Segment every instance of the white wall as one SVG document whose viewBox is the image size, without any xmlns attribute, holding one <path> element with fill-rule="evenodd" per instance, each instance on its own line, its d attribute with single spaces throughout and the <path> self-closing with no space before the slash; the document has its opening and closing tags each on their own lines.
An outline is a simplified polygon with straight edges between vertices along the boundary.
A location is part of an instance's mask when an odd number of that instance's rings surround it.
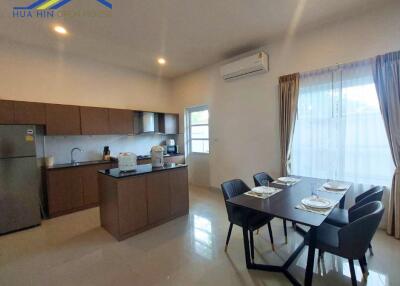
<svg viewBox="0 0 400 286">
<path fill-rule="evenodd" d="M 315 30 L 278 40 L 265 46 L 270 58 L 270 73 L 242 79 L 227 83 L 222 80 L 219 71 L 220 63 L 189 74 L 175 80 L 172 87 L 175 103 L 180 104 L 179 108 L 182 115 L 185 107 L 202 104 L 210 104 L 210 123 L 211 143 L 209 160 L 191 161 L 196 165 L 196 172 L 209 173 L 209 180 L 201 183 L 218 188 L 223 181 L 234 178 L 243 178 L 248 184 L 253 185 L 252 176 L 255 172 L 266 170 L 274 176 L 279 175 L 280 167 L 279 124 L 278 99 L 278 80 L 279 76 L 295 72 L 301 72 L 353 61 L 400 49 L 400 1 L 388 7 L 373 11 L 365 15 L 321 27 Z M 195 177 L 201 177 L 201 174 L 191 174 Z"/>
<path fill-rule="evenodd" d="M 0 38 L 0 62 L 1 88 L 0 99 L 6 99 L 38 102 L 93 106 L 167 112 L 177 112 L 176 106 L 171 102 L 171 83 L 167 80 L 119 67 L 88 60 L 81 57 L 77 57 L 21 45 Z M 54 155 L 56 163 L 70 162 L 70 148 L 77 147 L 84 149 L 84 153 L 76 154 L 78 161 L 101 159 L 103 146 L 109 145 L 114 155 L 126 151 L 134 152 L 139 155 L 148 154 L 151 147 L 165 140 L 164 136 L 154 135 L 141 135 L 139 136 L 52 136 L 46 137 L 46 155 Z"/>
<path fill-rule="evenodd" d="M 33 47 L 23 46 L 0 38 L 0 63 L 1 85 L 0 99 L 4 99 L 65 104 L 123 108 L 157 111 L 172 112 L 176 110 L 171 101 L 171 93 L 170 82 L 159 78 L 119 67 L 88 60 L 82 57 L 66 55 L 62 52 L 57 53 Z"/>
</svg>

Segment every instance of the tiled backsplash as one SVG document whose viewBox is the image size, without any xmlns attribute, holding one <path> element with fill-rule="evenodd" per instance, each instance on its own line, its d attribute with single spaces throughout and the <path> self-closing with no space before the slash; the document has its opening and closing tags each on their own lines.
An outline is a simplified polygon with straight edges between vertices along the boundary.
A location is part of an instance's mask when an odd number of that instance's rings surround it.
<svg viewBox="0 0 400 286">
<path fill-rule="evenodd" d="M 55 164 L 70 163 L 70 152 L 72 148 L 77 147 L 83 150 L 85 152 L 75 152 L 74 157 L 76 161 L 100 160 L 102 156 L 104 146 L 109 146 L 111 151 L 111 156 L 116 156 L 121 152 L 132 152 L 138 155 L 144 155 L 149 154 L 152 146 L 162 144 L 167 138 L 174 138 L 179 145 L 179 139 L 180 135 L 175 135 L 169 136 L 157 134 L 140 134 L 142 135 L 128 136 L 109 135 L 93 136 L 45 136 L 45 156 L 54 156 L 55 160 Z"/>
</svg>

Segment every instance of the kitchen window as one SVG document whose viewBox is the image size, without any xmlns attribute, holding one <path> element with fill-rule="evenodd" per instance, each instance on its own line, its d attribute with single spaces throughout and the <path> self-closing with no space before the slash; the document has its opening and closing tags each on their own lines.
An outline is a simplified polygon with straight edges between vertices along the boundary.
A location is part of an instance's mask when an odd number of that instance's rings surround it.
<svg viewBox="0 0 400 286">
<path fill-rule="evenodd" d="M 186 113 L 187 117 L 187 121 L 188 147 L 190 153 L 209 154 L 209 117 L 208 106 L 200 106 L 196 107 L 188 108 Z"/>
</svg>

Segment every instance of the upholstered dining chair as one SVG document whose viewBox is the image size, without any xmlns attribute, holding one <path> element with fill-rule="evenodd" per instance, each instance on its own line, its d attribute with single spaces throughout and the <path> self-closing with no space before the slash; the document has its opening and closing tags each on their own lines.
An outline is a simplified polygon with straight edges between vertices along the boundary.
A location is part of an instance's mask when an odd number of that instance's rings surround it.
<svg viewBox="0 0 400 286">
<path fill-rule="evenodd" d="M 319 251 L 326 252 L 348 259 L 350 268 L 352 285 L 357 286 L 357 281 L 354 266 L 354 260 L 358 260 L 364 276 L 366 272 L 363 261 L 365 254 L 382 218 L 384 211 L 382 203 L 378 201 L 374 201 L 364 205 L 354 210 L 351 215 L 351 219 L 350 223 L 342 227 L 338 227 L 324 222 L 317 230 L 317 240 L 316 247 Z M 306 236 L 306 243 L 309 244 L 309 238 Z"/>
<path fill-rule="evenodd" d="M 242 194 L 250 190 L 250 189 L 242 180 L 238 179 L 234 179 L 223 183 L 221 186 L 224 198 L 229 221 L 230 223 L 225 246 L 225 251 L 227 251 L 228 246 L 233 226 L 234 224 L 242 228 L 244 221 L 247 221 L 248 226 L 250 233 L 250 242 L 251 256 L 254 260 L 254 245 L 253 232 L 257 230 L 267 224 L 268 226 L 271 242 L 272 248 L 274 252 L 275 250 L 273 240 L 272 231 L 270 222 L 273 217 L 254 211 L 243 210 L 242 208 L 237 207 L 230 205 L 226 202 L 229 199 Z"/>
<path fill-rule="evenodd" d="M 253 177 L 254 183 L 256 187 L 261 186 L 267 186 L 275 180 L 268 174 L 264 172 L 261 172 L 256 174 Z M 283 224 L 285 239 L 285 243 L 289 242 L 288 241 L 287 230 L 287 223 L 285 219 L 283 219 Z"/>
<path fill-rule="evenodd" d="M 378 187 L 374 187 L 358 196 L 355 199 L 355 204 L 347 210 L 345 209 L 335 208 L 330 214 L 325 221 L 327 223 L 338 227 L 342 227 L 349 224 L 352 220 L 352 212 L 353 212 L 360 207 L 374 201 L 381 201 L 383 196 L 383 191 L 382 187 L 376 186 Z M 369 246 L 370 254 L 373 255 L 372 245 L 370 243 Z"/>
</svg>

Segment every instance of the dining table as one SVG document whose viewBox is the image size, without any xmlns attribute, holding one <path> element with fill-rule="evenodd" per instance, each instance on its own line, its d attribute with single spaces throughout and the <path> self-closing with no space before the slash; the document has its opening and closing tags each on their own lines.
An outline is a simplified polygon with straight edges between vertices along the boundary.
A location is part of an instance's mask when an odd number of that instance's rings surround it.
<svg viewBox="0 0 400 286">
<path fill-rule="evenodd" d="M 283 265 L 274 265 L 260 264 L 253 262 L 250 255 L 249 232 L 247 221 L 243 222 L 243 236 L 246 264 L 247 268 L 250 269 L 283 273 L 293 285 L 301 285 L 297 279 L 290 273 L 288 269 L 302 251 L 306 244 L 306 239 L 308 246 L 308 254 L 304 282 L 306 286 L 312 285 L 315 251 L 317 239 L 317 229 L 325 220 L 328 217 L 319 213 L 310 212 L 298 208 L 304 198 L 316 196 L 330 200 L 335 207 L 343 208 L 345 200 L 346 194 L 353 190 L 353 184 L 346 182 L 339 182 L 349 186 L 346 190 L 340 192 L 330 191 L 320 191 L 321 187 L 330 180 L 306 177 L 292 176 L 298 179 L 298 183 L 292 184 L 270 183 L 270 187 L 278 188 L 283 190 L 268 198 L 264 199 L 242 194 L 227 200 L 227 203 L 233 206 L 242 208 L 243 211 L 252 212 L 256 211 L 264 214 L 289 221 L 294 224 L 296 232 L 300 234 L 304 238 L 302 242 L 289 257 Z M 307 231 L 304 226 L 308 229 Z"/>
</svg>

